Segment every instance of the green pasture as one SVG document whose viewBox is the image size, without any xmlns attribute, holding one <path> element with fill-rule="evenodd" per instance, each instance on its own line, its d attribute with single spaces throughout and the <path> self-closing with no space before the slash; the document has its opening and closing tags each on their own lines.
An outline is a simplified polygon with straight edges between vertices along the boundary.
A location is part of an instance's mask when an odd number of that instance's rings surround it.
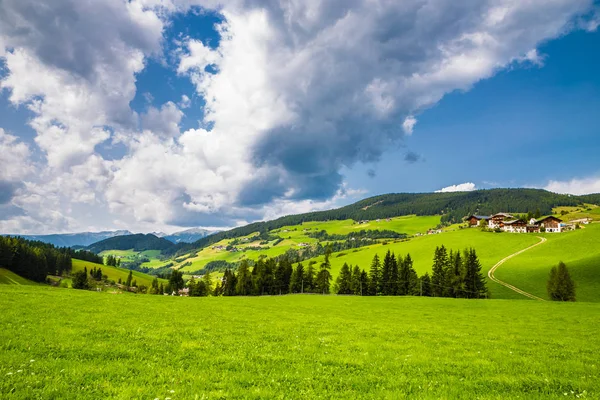
<svg viewBox="0 0 600 400">
<path fill-rule="evenodd" d="M 190 298 L 159 296 L 133 296 L 42 287 L 0 285 L 0 397 L 6 399 L 59 398 L 172 399 L 262 399 L 269 398 L 402 399 L 594 399 L 600 397 L 600 339 L 596 332 L 600 322 L 600 304 L 400 297 L 358 297 L 309 295 L 226 298 Z"/>
<path fill-rule="evenodd" d="M 0 285 L 39 285 L 38 283 L 31 281 L 16 274 L 9 270 L 0 267 Z"/>
<path fill-rule="evenodd" d="M 588 224 L 583 229 L 557 234 L 547 234 L 548 241 L 506 262 L 495 273 L 496 277 L 532 294 L 547 299 L 546 284 L 550 269 L 561 261 L 566 264 L 577 286 L 576 292 L 578 301 L 600 301 L 600 224 Z M 515 293 L 515 298 L 520 297 Z"/>
<path fill-rule="evenodd" d="M 109 280 L 112 280 L 118 282 L 119 278 L 124 282 L 126 281 L 130 271 L 126 269 L 98 264 L 86 261 L 73 259 L 72 261 L 73 265 L 73 273 L 87 268 L 88 272 L 93 268 L 101 268 L 104 275 L 107 275 Z M 143 285 L 150 287 L 154 277 L 150 275 L 137 271 L 132 271 L 133 280 L 136 280 L 138 285 Z M 159 282 L 165 283 L 168 281 L 159 279 Z"/>
</svg>

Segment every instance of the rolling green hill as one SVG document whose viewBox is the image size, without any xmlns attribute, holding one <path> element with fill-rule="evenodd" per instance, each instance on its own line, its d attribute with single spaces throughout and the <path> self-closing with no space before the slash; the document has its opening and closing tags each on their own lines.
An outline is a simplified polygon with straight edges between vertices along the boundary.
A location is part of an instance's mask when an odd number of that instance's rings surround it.
<svg viewBox="0 0 600 400">
<path fill-rule="evenodd" d="M 4 268 L 0 268 L 0 284 L 11 285 L 39 285 L 39 284 L 30 280 L 24 278 Z"/>
<path fill-rule="evenodd" d="M 377 398 L 444 399 L 595 399 L 600 398 L 599 339 L 600 305 L 588 303 L 563 303 L 503 300 L 473 300 L 405 297 L 359 297 L 307 295 L 255 297 L 190 298 L 159 296 L 128 296 L 44 287 L 2 285 L 0 291 L 0 392 L 14 399 L 45 398 L 151 398 L 191 399 L 246 398 L 257 399 L 286 397 L 299 398 L 373 399 Z"/>
<path fill-rule="evenodd" d="M 356 221 L 380 219 L 409 215 L 426 216 L 441 215 L 441 223 L 458 223 L 466 216 L 472 214 L 489 214 L 500 211 L 525 213 L 538 211 L 544 215 L 551 214 L 554 207 L 562 206 L 582 206 L 585 202 L 600 205 L 600 196 L 592 195 L 582 197 L 567 195 L 561 195 L 538 189 L 492 189 L 467 192 L 441 193 L 411 193 L 389 194 L 372 197 L 338 209 L 287 216 L 272 221 L 258 222 L 211 235 L 192 244 L 178 245 L 167 250 L 164 254 L 174 254 L 181 255 L 210 246 L 223 240 L 246 236 L 256 232 L 267 232 L 287 226 L 299 225 L 309 221 L 352 220 Z"/>
<path fill-rule="evenodd" d="M 130 271 L 126 269 L 98 264 L 80 260 L 75 260 L 74 258 L 73 263 L 72 271 L 76 272 L 87 268 L 88 272 L 93 268 L 101 268 L 104 275 L 107 275 L 109 280 L 118 282 L 120 278 L 123 282 L 127 280 L 128 275 Z M 150 287 L 152 282 L 155 277 L 136 271 L 132 271 L 133 279 L 136 280 L 138 285 L 142 285 Z M 165 283 L 168 281 L 159 279 L 159 282 Z"/>
<path fill-rule="evenodd" d="M 546 282 L 551 268 L 557 265 L 559 261 L 563 261 L 567 266 L 577 286 L 577 301 L 600 301 L 600 224 L 591 224 L 580 230 L 559 234 L 547 234 L 548 241 L 520 256 L 508 261 L 496 272 L 495 276 L 500 279 L 513 284 L 523 290 L 542 298 L 548 299 L 546 291 Z"/>
</svg>

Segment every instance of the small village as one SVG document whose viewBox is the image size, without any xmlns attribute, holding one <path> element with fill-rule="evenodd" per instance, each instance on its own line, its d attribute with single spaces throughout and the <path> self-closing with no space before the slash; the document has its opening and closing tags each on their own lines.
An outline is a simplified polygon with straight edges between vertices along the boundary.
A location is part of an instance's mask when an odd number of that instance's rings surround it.
<svg viewBox="0 0 600 400">
<path fill-rule="evenodd" d="M 549 216 L 538 219 L 532 218 L 529 221 L 519 218 L 507 213 L 498 213 L 490 216 L 470 215 L 466 220 L 470 227 L 484 227 L 490 229 L 514 233 L 538 233 L 542 232 L 553 233 L 559 233 L 576 229 L 578 224 L 588 224 L 590 219 L 584 219 L 573 221 L 569 223 L 565 223 L 560 219 L 553 216 Z"/>
</svg>

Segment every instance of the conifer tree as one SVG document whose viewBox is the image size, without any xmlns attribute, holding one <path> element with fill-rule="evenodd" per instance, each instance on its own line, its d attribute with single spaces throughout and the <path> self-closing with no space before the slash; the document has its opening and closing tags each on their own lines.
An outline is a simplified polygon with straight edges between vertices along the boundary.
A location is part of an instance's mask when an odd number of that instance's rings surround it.
<svg viewBox="0 0 600 400">
<path fill-rule="evenodd" d="M 337 294 L 353 294 L 352 287 L 352 276 L 350 268 L 347 263 L 344 263 L 340 271 L 340 273 L 336 279 L 336 288 Z"/>
<path fill-rule="evenodd" d="M 436 247 L 432 269 L 431 286 L 432 284 L 432 295 L 436 297 L 441 297 L 445 295 L 444 290 L 446 282 L 445 276 L 447 268 L 448 262 L 448 256 L 446 248 L 442 245 L 441 247 Z"/>
<path fill-rule="evenodd" d="M 482 298 L 487 296 L 487 289 L 485 279 L 481 271 L 481 266 L 475 250 L 471 248 L 466 250 L 464 254 L 465 276 L 464 285 L 465 283 L 465 297 L 470 298 Z"/>
<path fill-rule="evenodd" d="M 421 280 L 420 291 L 420 295 L 423 296 L 430 296 L 432 295 L 431 284 L 431 279 L 430 274 L 426 273 L 419 279 Z"/>
<path fill-rule="evenodd" d="M 125 286 L 130 287 L 132 282 L 132 271 L 130 270 L 126 281 Z M 174 272 L 176 275 L 177 273 L 177 271 L 173 271 L 172 276 Z"/>
<path fill-rule="evenodd" d="M 379 258 L 376 253 L 371 264 L 369 275 L 369 295 L 375 296 L 381 293 L 381 264 Z"/>
<path fill-rule="evenodd" d="M 362 288 L 363 290 L 361 279 L 361 271 L 358 265 L 355 265 L 353 269 L 352 268 L 351 279 L 351 290 L 353 294 L 358 295 L 362 295 Z M 366 285 L 365 288 L 366 290 Z"/>
<path fill-rule="evenodd" d="M 550 272 L 549 279 L 547 283 L 547 289 L 550 299 L 554 301 L 576 301 L 575 284 L 565 264 L 561 261 L 557 267 L 553 267 Z"/>
<path fill-rule="evenodd" d="M 391 257 L 390 280 L 390 295 L 398 295 L 400 291 L 400 283 L 399 266 L 402 262 L 402 257 L 399 255 L 398 260 L 392 252 Z"/>
<path fill-rule="evenodd" d="M 238 268 L 237 281 L 235 289 L 236 296 L 237 295 L 247 296 L 252 294 L 253 287 L 252 282 L 251 274 L 249 269 L 249 265 L 247 260 L 243 260 Z"/>
<path fill-rule="evenodd" d="M 413 262 L 410 254 L 408 254 L 403 260 L 400 271 L 400 295 L 416 295 L 420 294 L 418 278 L 413 266 Z"/>
<path fill-rule="evenodd" d="M 232 272 L 229 268 L 225 270 L 223 278 L 223 295 L 226 296 L 235 296 L 236 292 L 237 278 L 234 272 Z"/>
<path fill-rule="evenodd" d="M 367 273 L 365 270 L 361 270 L 360 275 L 360 296 L 364 296 L 368 294 L 369 282 L 369 278 Z"/>
<path fill-rule="evenodd" d="M 392 295 L 392 286 L 391 282 L 392 264 L 393 264 L 391 251 L 390 253 L 389 249 L 384 257 L 382 268 L 381 276 L 382 284 L 382 294 L 386 296 Z"/>
<path fill-rule="evenodd" d="M 326 294 L 330 293 L 330 287 L 331 275 L 330 271 L 331 267 L 329 259 L 331 252 L 330 247 L 326 250 L 324 262 L 321 263 L 319 271 L 317 274 L 316 281 L 317 288 L 319 293 Z"/>
<path fill-rule="evenodd" d="M 314 292 L 315 288 L 316 272 L 314 267 L 312 263 L 309 263 L 309 265 L 304 276 L 304 292 L 307 293 Z"/>
<path fill-rule="evenodd" d="M 304 271 L 304 267 L 302 263 L 299 263 L 293 271 L 290 282 L 290 293 L 302 293 L 303 289 L 303 281 L 305 272 Z"/>
<path fill-rule="evenodd" d="M 209 271 L 207 271 L 204 275 L 202 279 L 202 281 L 205 287 L 206 294 L 207 296 L 210 292 L 211 294 L 213 289 L 213 284 L 212 277 Z"/>
<path fill-rule="evenodd" d="M 450 266 L 448 275 L 449 277 L 448 281 L 451 288 L 452 288 L 449 294 L 449 296 L 457 298 L 465 297 L 465 275 L 464 268 L 465 266 L 460 251 L 450 252 Z"/>
</svg>

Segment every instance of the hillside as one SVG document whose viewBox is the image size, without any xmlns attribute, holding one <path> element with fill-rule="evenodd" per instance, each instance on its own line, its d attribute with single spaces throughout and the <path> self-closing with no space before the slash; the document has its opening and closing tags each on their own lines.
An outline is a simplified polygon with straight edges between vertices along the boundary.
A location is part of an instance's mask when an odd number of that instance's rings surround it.
<svg viewBox="0 0 600 400">
<path fill-rule="evenodd" d="M 165 250 L 172 247 L 173 243 L 163 238 L 160 238 L 152 234 L 135 234 L 110 238 L 100 241 L 89 246 L 86 249 L 95 253 L 100 253 L 107 250 L 131 250 L 139 252 L 149 250 Z"/>
<path fill-rule="evenodd" d="M 121 279 L 121 281 L 125 282 L 130 272 L 129 270 L 121 268 L 108 266 L 75 259 L 73 261 L 72 272 L 82 271 L 85 267 L 89 271 L 93 268 L 101 268 L 104 275 L 107 275 L 109 280 L 117 282 Z M 133 280 L 136 280 L 138 285 L 143 285 L 147 287 L 150 287 L 155 277 L 138 271 L 132 271 Z M 159 279 L 160 282 L 166 283 L 166 280 Z"/>
<path fill-rule="evenodd" d="M 600 397 L 600 373 L 598 369 L 600 304 L 562 303 L 504 300 L 471 300 L 405 297 L 292 296 L 197 298 L 121 295 L 51 288 L 0 285 L 0 332 L 0 391 L 16 398 L 71 398 L 75 395 L 84 398 L 216 399 L 221 398 L 278 398 L 287 393 L 296 398 L 377 399 L 477 399 L 596 399 Z"/>
<path fill-rule="evenodd" d="M 3 268 L 0 268 L 0 285 L 39 285 L 39 284 L 30 280 L 24 278 L 18 275 L 13 272 Z"/>
<path fill-rule="evenodd" d="M 271 221 L 259 222 L 217 233 L 199 240 L 192 244 L 175 246 L 164 253 L 182 255 L 191 251 L 204 248 L 222 240 L 246 236 L 256 232 L 266 232 L 286 226 L 298 225 L 309 221 L 350 220 L 357 221 L 379 219 L 409 215 L 426 216 L 441 215 L 441 223 L 459 223 L 466 216 L 472 214 L 490 214 L 496 212 L 539 212 L 544 215 L 551 214 L 554 207 L 563 206 L 581 206 L 585 203 L 600 204 L 600 196 L 591 195 L 583 197 L 557 194 L 538 189 L 492 189 L 467 192 L 441 193 L 411 193 L 389 194 L 371 197 L 338 209 L 287 216 Z"/>
<path fill-rule="evenodd" d="M 163 238 L 172 242 L 173 243 L 193 243 L 200 239 L 201 239 L 216 232 L 200 228 L 193 228 L 173 233 L 174 234 L 166 235 L 162 236 Z"/>
</svg>

